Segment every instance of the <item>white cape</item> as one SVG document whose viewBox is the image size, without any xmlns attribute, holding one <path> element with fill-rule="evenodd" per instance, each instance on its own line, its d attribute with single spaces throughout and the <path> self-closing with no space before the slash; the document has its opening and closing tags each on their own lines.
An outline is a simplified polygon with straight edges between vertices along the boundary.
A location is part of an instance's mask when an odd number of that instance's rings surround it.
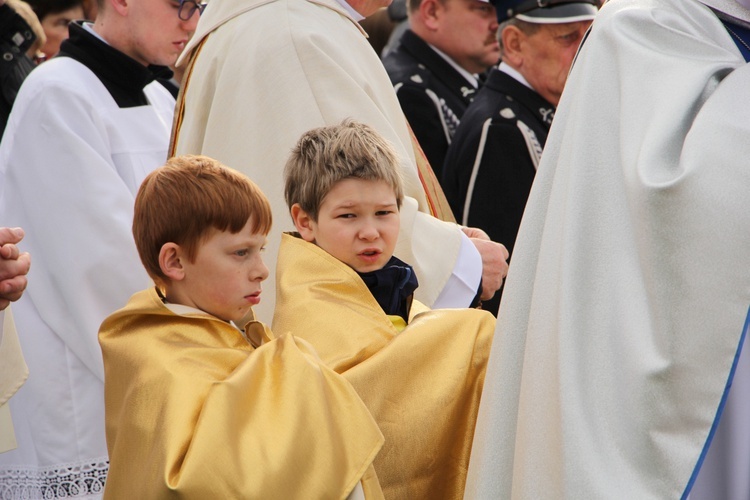
<svg viewBox="0 0 750 500">
<path fill-rule="evenodd" d="M 723 25 L 708 8 L 693 0 L 614 0 L 604 5 L 574 64 L 553 125 L 523 220 L 501 307 L 475 437 L 466 492 L 466 498 L 560 499 L 621 499 L 680 498 L 688 490 L 715 426 L 742 347 L 750 302 L 750 225 L 746 202 L 750 185 L 750 70 Z M 750 12 L 731 2 L 711 1 L 730 5 L 733 16 L 750 21 Z"/>
</svg>

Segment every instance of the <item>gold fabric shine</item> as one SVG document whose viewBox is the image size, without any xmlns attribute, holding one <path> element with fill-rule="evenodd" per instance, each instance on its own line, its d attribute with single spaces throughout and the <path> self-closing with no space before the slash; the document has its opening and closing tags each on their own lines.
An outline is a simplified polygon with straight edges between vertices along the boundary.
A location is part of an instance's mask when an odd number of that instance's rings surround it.
<svg viewBox="0 0 750 500">
<path fill-rule="evenodd" d="M 495 321 L 489 313 L 473 309 L 431 310 L 414 300 L 408 327 L 400 335 L 355 271 L 316 246 L 286 233 L 282 238 L 277 271 L 277 305 L 272 328 L 279 334 L 292 333 L 311 342 L 324 362 L 351 382 L 375 418 L 387 441 L 374 464 L 386 498 L 399 499 L 462 498 L 474 428 Z"/>
<path fill-rule="evenodd" d="M 348 382 L 321 364 L 309 344 L 287 335 L 274 340 L 266 326 L 254 321 L 247 326 L 268 341 L 256 350 L 234 327 L 208 314 L 176 315 L 162 303 L 154 288 L 134 295 L 127 306 L 103 322 L 99 337 L 104 357 L 107 441 L 111 462 L 104 498 L 183 498 L 210 499 L 214 498 L 313 499 L 345 498 L 360 479 L 369 498 L 383 498 L 371 466 L 384 440 L 372 418 Z"/>
</svg>

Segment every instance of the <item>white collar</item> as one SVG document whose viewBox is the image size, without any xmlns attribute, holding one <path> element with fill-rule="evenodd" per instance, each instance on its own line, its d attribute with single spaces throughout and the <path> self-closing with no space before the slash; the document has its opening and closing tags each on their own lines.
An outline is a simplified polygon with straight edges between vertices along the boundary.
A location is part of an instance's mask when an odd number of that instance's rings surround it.
<svg viewBox="0 0 750 500">
<path fill-rule="evenodd" d="M 501 62 L 497 69 L 507 74 L 515 79 L 532 90 L 536 91 L 521 74 L 515 69 L 510 66 L 505 62 Z"/>
<path fill-rule="evenodd" d="M 463 76 L 475 89 L 478 88 L 478 81 L 477 76 L 469 72 L 456 63 L 452 58 L 438 49 L 432 45 L 428 43 L 429 47 L 431 48 Z"/>
<path fill-rule="evenodd" d="M 228 322 L 214 316 L 204 311 L 190 306 L 179 304 L 170 303 L 163 300 L 163 304 L 173 313 L 179 316 L 183 316 L 206 315 L 211 316 L 219 320 L 224 322 L 238 330 L 239 332 L 244 334 L 240 328 L 233 322 Z"/>
<path fill-rule="evenodd" d="M 82 26 L 84 30 L 85 30 L 100 40 L 108 45 L 110 44 L 98 33 L 93 29 L 93 23 L 87 21 L 82 23 Z"/>
<path fill-rule="evenodd" d="M 358 22 L 366 18 L 358 12 L 345 0 L 336 0 L 341 6 L 343 8 L 347 11 L 354 20 Z"/>
</svg>

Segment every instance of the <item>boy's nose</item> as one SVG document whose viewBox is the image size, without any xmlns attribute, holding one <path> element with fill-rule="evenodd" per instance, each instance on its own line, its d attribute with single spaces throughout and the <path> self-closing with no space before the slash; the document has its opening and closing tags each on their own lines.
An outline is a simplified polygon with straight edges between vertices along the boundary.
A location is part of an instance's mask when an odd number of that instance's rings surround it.
<svg viewBox="0 0 750 500">
<path fill-rule="evenodd" d="M 253 266 L 250 276 L 251 281 L 259 280 L 262 281 L 268 278 L 269 274 L 269 270 L 265 264 L 261 259 L 260 262 L 255 266 Z"/>
<path fill-rule="evenodd" d="M 359 235 L 360 238 L 368 241 L 376 239 L 378 237 L 379 233 L 376 227 L 372 224 L 366 223 L 360 228 Z"/>
</svg>

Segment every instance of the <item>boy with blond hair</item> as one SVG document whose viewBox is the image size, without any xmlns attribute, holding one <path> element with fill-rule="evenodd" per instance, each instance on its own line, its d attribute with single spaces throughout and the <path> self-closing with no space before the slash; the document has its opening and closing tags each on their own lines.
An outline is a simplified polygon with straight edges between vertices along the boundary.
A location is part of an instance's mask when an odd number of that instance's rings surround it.
<svg viewBox="0 0 750 500">
<path fill-rule="evenodd" d="M 260 300 L 261 282 L 269 275 L 260 255 L 271 226 L 271 211 L 267 198 L 248 178 L 204 156 L 175 157 L 145 178 L 136 198 L 133 231 L 141 260 L 157 286 L 135 294 L 127 305 L 103 322 L 99 336 L 104 357 L 107 440 L 111 466 L 104 495 L 108 498 L 241 498 L 304 499 L 383 498 L 371 464 L 384 440 L 374 421 L 348 382 L 322 364 L 308 343 L 287 335 L 275 339 L 266 326 L 251 319 L 247 324 L 238 324 Z"/>
<path fill-rule="evenodd" d="M 351 382 L 375 418 L 387 441 L 374 464 L 386 498 L 462 498 L 476 415 L 495 323 L 491 314 L 473 309 L 431 310 L 412 298 L 418 283 L 411 266 L 393 257 L 400 221 L 399 209 L 404 195 L 398 171 L 398 158 L 391 145 L 369 126 L 347 120 L 340 125 L 313 129 L 301 137 L 286 165 L 285 197 L 298 233 L 283 235 L 277 266 L 277 299 L 273 327 L 278 333 L 292 333 L 311 342 L 325 363 Z"/>
</svg>

